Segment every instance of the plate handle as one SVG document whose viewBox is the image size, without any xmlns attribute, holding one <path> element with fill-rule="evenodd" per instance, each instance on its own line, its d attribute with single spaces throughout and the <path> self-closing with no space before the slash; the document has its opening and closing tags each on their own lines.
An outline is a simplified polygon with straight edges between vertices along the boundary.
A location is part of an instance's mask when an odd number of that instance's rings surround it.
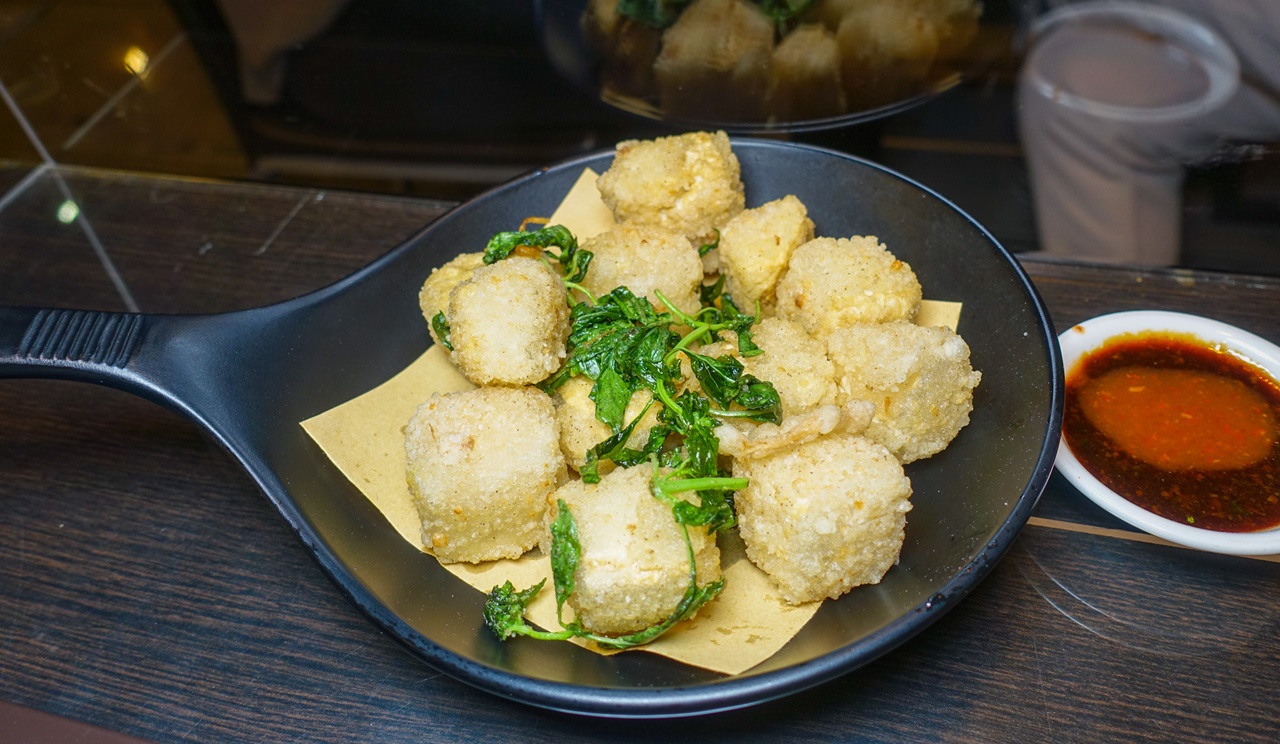
<svg viewBox="0 0 1280 744">
<path fill-rule="evenodd" d="M 47 378 L 73 380 L 112 387 L 131 392 L 200 419 L 197 410 L 202 407 L 206 385 L 192 369 L 196 361 L 195 347 L 205 347 L 204 352 L 216 352 L 216 340 L 199 331 L 209 316 L 186 316 L 29 307 L 0 307 L 0 378 Z M 196 344 L 174 344 L 175 339 L 195 340 Z"/>
</svg>

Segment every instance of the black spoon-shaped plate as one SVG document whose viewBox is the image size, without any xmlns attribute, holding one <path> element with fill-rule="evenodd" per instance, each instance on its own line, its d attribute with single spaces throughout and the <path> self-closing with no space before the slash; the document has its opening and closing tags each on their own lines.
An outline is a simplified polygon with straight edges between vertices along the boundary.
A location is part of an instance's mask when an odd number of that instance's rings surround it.
<svg viewBox="0 0 1280 744">
<path fill-rule="evenodd" d="M 602 173 L 611 164 L 612 152 L 588 156 L 529 174 L 460 206 L 373 264 L 328 288 L 278 305 L 221 315 L 166 316 L 0 307 L 0 377 L 61 377 L 120 387 L 170 406 L 201 424 L 245 467 L 341 590 L 366 614 L 428 663 L 468 683 L 505 697 L 541 707 L 604 716 L 671 717 L 742 707 L 805 689 L 866 664 L 924 629 L 969 592 L 999 559 L 1023 527 L 1048 479 L 1060 434 L 1063 372 L 1052 326 L 1038 295 L 1014 259 L 975 221 L 929 190 L 876 165 L 828 150 L 775 142 L 734 140 L 750 207 L 792 193 L 806 203 L 820 236 L 876 235 L 917 272 L 928 298 L 963 302 L 960 331 L 971 346 L 973 365 L 984 373 L 970 424 L 943 454 L 907 466 L 915 492 L 900 563 L 879 583 L 826 603 L 801 633 L 772 658 L 745 674 L 728 678 L 640 652 L 603 657 L 569 644 L 496 640 L 481 623 L 482 598 L 404 540 L 307 437 L 299 423 L 384 382 L 415 359 L 430 342 L 415 297 L 429 271 L 460 252 L 480 250 L 495 231 L 515 229 L 527 215 L 550 215 L 585 166 Z"/>
</svg>

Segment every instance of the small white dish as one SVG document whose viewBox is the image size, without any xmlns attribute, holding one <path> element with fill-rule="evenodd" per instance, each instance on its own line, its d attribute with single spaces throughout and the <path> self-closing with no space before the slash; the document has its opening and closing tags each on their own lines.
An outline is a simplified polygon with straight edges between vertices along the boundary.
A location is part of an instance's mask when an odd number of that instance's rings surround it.
<svg viewBox="0 0 1280 744">
<path fill-rule="evenodd" d="M 1060 334 L 1058 338 L 1067 379 L 1082 356 L 1098 348 L 1113 337 L 1147 331 L 1185 333 L 1211 344 L 1221 344 L 1266 370 L 1273 378 L 1280 379 L 1280 347 L 1259 336 L 1222 322 L 1189 314 L 1161 311 L 1130 311 L 1100 316 L 1078 324 Z M 1139 529 L 1178 544 L 1202 550 L 1235 555 L 1265 555 L 1280 554 L 1280 527 L 1256 532 L 1235 533 L 1207 530 L 1161 517 L 1138 506 L 1109 489 L 1083 467 L 1072 452 L 1065 437 L 1061 439 L 1055 462 L 1055 468 L 1089 499 L 1116 517 Z"/>
</svg>

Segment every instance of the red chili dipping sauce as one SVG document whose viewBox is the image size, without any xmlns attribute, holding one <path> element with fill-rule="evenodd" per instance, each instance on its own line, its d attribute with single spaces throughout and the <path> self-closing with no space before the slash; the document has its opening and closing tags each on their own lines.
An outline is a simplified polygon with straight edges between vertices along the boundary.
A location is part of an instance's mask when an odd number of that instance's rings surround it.
<svg viewBox="0 0 1280 744">
<path fill-rule="evenodd" d="M 1063 435 L 1078 461 L 1105 486 L 1144 509 L 1174 521 L 1223 532 L 1249 532 L 1280 526 L 1280 384 L 1262 369 L 1222 348 L 1188 335 L 1160 331 L 1120 336 L 1080 359 L 1067 376 Z"/>
</svg>

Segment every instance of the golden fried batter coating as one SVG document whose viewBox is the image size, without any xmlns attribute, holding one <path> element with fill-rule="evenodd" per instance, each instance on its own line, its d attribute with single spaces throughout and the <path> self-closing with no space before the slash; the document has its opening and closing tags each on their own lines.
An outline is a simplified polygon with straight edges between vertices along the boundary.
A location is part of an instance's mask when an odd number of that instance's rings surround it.
<svg viewBox="0 0 1280 744">
<path fill-rule="evenodd" d="M 599 297 L 619 286 L 625 286 L 638 296 L 645 296 L 660 310 L 666 310 L 657 297 L 657 291 L 661 291 L 680 310 L 693 315 L 700 309 L 700 287 L 703 276 L 702 263 L 697 250 L 683 235 L 659 228 L 622 224 L 583 242 L 582 248 L 595 254 L 582 285 Z"/>
<path fill-rule="evenodd" d="M 784 416 L 791 416 L 821 405 L 833 403 L 836 395 L 835 368 L 827 358 L 823 342 L 809 335 L 799 323 L 781 318 L 766 318 L 752 328 L 752 340 L 763 350 L 761 354 L 742 359 L 746 372 L 773 384 L 779 395 Z"/>
<path fill-rule="evenodd" d="M 744 312 L 753 313 L 758 300 L 765 315 L 772 314 L 776 303 L 775 290 L 778 281 L 786 269 L 792 254 L 798 247 L 814 238 L 814 224 L 808 216 L 806 207 L 796 196 L 788 195 L 755 208 L 742 211 L 730 220 L 723 229 L 719 246 L 719 268 L 726 278 L 725 289 Z"/>
<path fill-rule="evenodd" d="M 973 405 L 973 391 L 980 382 L 981 374 L 971 368 L 969 347 L 960 336 L 946 328 L 918 326 L 904 321 L 890 323 L 857 325 L 834 332 L 828 338 L 828 354 L 836 367 L 840 400 L 862 399 L 875 404 L 876 412 L 865 436 L 884 445 L 905 463 L 941 452 L 968 422 Z"/>
<path fill-rule="evenodd" d="M 433 339 L 436 343 L 440 341 L 430 323 L 437 313 L 445 311 L 447 319 L 450 293 L 457 285 L 471 278 L 475 270 L 483 266 L 483 252 L 461 254 L 443 265 L 433 270 L 424 283 L 419 294 L 419 306 L 426 320 Z"/>
<path fill-rule="evenodd" d="M 561 386 L 556 395 L 556 415 L 560 426 L 561 448 L 568 464 L 575 470 L 581 470 L 584 464 L 587 451 L 612 435 L 610 427 L 597 418 L 595 401 L 589 398 L 594 382 L 585 376 L 575 376 Z M 657 413 L 662 407 L 660 403 L 654 403 L 647 411 L 632 433 L 627 445 L 634 449 L 640 449 L 648 439 L 649 433 L 658 422 Z M 632 396 L 624 414 L 624 423 L 629 424 L 641 413 L 652 398 L 652 393 L 646 389 L 641 389 Z M 599 472 L 603 474 L 613 469 L 614 464 L 608 460 L 599 462 Z"/>
<path fill-rule="evenodd" d="M 848 110 L 848 103 L 841 75 L 840 49 L 834 33 L 818 23 L 807 23 L 799 26 L 785 37 L 775 48 L 772 59 L 773 79 L 771 102 L 772 114 L 780 121 L 796 121 L 831 117 L 843 114 Z"/>
<path fill-rule="evenodd" d="M 782 452 L 758 458 L 734 459 L 734 476 L 750 478 L 750 486 L 738 492 L 735 501 L 741 534 L 750 560 L 773 579 L 788 602 L 797 604 L 826 598 L 837 598 L 855 586 L 877 583 L 896 562 L 904 539 L 906 512 L 910 510 L 911 485 L 899 462 L 882 446 L 861 437 L 845 434 L 831 434 Z"/>
<path fill-rule="evenodd" d="M 839 328 L 857 323 L 871 323 L 914 318 L 922 298 L 921 286 L 910 266 L 897 258 L 873 236 L 842 239 L 818 238 L 799 247 L 793 253 L 787 270 L 780 280 L 776 289 L 778 315 L 801 323 L 809 333 L 823 338 Z"/>
<path fill-rule="evenodd" d="M 744 208 L 745 201 L 739 163 L 724 132 L 695 132 L 643 141 L 631 140 L 618 143 L 612 165 L 597 181 L 602 199 L 613 212 L 617 222 L 658 227 L 686 236 L 696 247 L 714 237 L 714 232 Z"/>
<path fill-rule="evenodd" d="M 564 499 L 577 525 L 582 556 L 575 577 L 575 590 L 568 602 L 585 628 L 597 633 L 616 635 L 639 631 L 665 619 L 675 610 L 689 585 L 690 569 L 688 549 L 669 505 L 655 498 L 649 489 L 655 466 L 648 463 L 634 467 L 615 469 L 594 486 L 577 480 L 565 484 L 551 496 L 552 503 Z M 700 586 L 720 578 L 720 554 L 714 538 L 701 527 L 688 527 Z"/>
<path fill-rule="evenodd" d="M 713 120 L 760 120 L 764 118 L 771 79 L 771 66 L 775 32 L 774 25 L 758 6 L 745 0 L 695 0 L 663 34 L 661 48 L 653 68 L 661 105 L 667 115 L 697 117 Z"/>
<path fill-rule="evenodd" d="M 478 385 L 521 385 L 539 382 L 557 371 L 566 355 L 565 346 L 569 331 L 569 311 L 563 284 L 554 271 L 536 259 L 513 256 L 478 269 L 451 292 L 447 316 L 451 325 L 452 361 L 471 382 Z"/>
<path fill-rule="evenodd" d="M 616 0 L 589 0 L 581 18 L 583 37 L 600 61 L 600 76 L 602 89 L 610 93 L 641 97 L 655 96 L 653 65 L 661 46 L 661 31 L 621 14 Z"/>
<path fill-rule="evenodd" d="M 940 49 L 939 23 L 910 3 L 884 3 L 866 4 L 844 15 L 836 33 L 842 61 L 842 77 L 850 103 L 859 108 L 888 103 L 919 91 L 935 61 Z"/>
<path fill-rule="evenodd" d="M 405 429 L 409 489 L 422 521 L 423 543 L 443 562 L 474 562 L 517 557 L 541 542 L 546 532 L 547 498 L 567 476 L 559 441 L 559 429 L 550 397 L 536 388 L 488 387 L 434 396 L 417 408 Z"/>
</svg>

